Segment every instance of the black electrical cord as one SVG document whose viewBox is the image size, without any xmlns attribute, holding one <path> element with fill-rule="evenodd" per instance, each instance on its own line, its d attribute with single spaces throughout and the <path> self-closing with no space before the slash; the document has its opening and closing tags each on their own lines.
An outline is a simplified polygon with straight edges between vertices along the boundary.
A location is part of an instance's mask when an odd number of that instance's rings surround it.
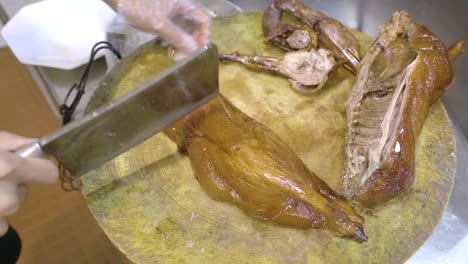
<svg viewBox="0 0 468 264">
<path fill-rule="evenodd" d="M 72 85 L 66 96 L 63 104 L 59 106 L 60 108 L 60 112 L 63 116 L 62 124 L 65 125 L 71 121 L 72 116 L 76 109 L 82 97 L 85 92 L 85 89 L 88 78 L 92 64 L 98 52 L 102 50 L 107 49 L 113 52 L 115 56 L 119 59 L 121 59 L 121 54 L 113 47 L 111 43 L 104 41 L 96 43 L 93 47 L 91 52 L 89 61 L 85 69 L 79 82 Z M 68 100 L 73 90 L 77 90 L 76 91 L 75 97 L 70 105 L 67 105 Z"/>
<path fill-rule="evenodd" d="M 112 45 L 112 44 L 106 41 L 102 41 L 95 44 L 92 48 L 89 61 L 84 71 L 80 80 L 72 85 L 65 98 L 64 103 L 59 106 L 60 113 L 63 117 L 62 121 L 62 125 L 68 124 L 71 120 L 74 113 L 84 94 L 91 67 L 98 52 L 106 49 L 111 51 L 120 61 L 121 55 Z M 67 171 L 63 164 L 59 163 L 59 176 L 61 181 L 62 189 L 68 191 L 81 190 L 82 185 L 81 178 L 76 176 L 70 175 Z M 70 105 L 67 105 L 70 96 L 75 89 L 76 92 L 73 99 Z"/>
</svg>

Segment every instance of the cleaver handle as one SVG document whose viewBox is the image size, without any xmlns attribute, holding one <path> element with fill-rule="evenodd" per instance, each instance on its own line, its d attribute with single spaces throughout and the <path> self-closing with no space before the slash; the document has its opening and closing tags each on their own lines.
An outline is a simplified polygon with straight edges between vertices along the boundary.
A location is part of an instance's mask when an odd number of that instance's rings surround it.
<svg viewBox="0 0 468 264">
<path fill-rule="evenodd" d="M 39 142 L 37 141 L 26 145 L 15 151 L 15 154 L 20 156 L 24 158 L 45 158 L 49 160 L 50 156 L 44 152 L 43 151 Z"/>
</svg>

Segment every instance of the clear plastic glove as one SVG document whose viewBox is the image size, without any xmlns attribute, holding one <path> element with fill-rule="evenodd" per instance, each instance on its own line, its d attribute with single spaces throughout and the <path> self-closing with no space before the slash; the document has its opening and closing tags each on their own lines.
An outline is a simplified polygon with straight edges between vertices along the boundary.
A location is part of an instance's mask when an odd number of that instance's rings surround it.
<svg viewBox="0 0 468 264">
<path fill-rule="evenodd" d="M 154 33 L 160 36 L 165 40 L 170 43 L 175 50 L 174 59 L 183 55 L 191 53 L 209 42 L 211 31 L 211 18 L 207 12 L 200 5 L 188 0 L 116 0 L 117 4 L 116 8 L 119 13 L 126 17 L 128 21 L 141 30 Z"/>
<path fill-rule="evenodd" d="M 12 153 L 14 151 L 27 144 L 35 141 L 35 139 L 26 138 L 9 133 L 0 131 L 0 237 L 4 235 L 8 229 L 8 224 L 5 218 L 15 213 L 18 209 L 27 192 L 27 184 L 34 183 L 38 183 L 47 184 L 55 182 L 58 176 L 58 169 L 52 161 L 38 158 L 23 158 Z"/>
</svg>

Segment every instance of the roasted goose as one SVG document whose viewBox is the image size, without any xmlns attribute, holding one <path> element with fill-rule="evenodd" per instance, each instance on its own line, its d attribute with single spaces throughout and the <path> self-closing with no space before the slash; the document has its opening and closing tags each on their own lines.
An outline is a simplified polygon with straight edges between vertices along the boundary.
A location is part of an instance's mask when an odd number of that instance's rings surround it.
<svg viewBox="0 0 468 264">
<path fill-rule="evenodd" d="M 346 159 L 340 191 L 346 198 L 354 200 L 368 207 L 373 207 L 393 198 L 410 187 L 414 179 L 415 165 L 415 150 L 416 140 L 422 128 L 431 105 L 449 88 L 455 78 L 454 59 L 463 52 L 463 41 L 456 42 L 448 51 L 438 38 L 424 26 L 412 22 L 408 12 L 396 12 L 388 23 L 381 27 L 379 36 L 362 61 L 358 75 L 347 102 L 347 132 Z"/>
<path fill-rule="evenodd" d="M 296 92 L 306 93 L 319 91 L 334 74 L 340 65 L 344 65 L 355 73 L 359 63 L 359 44 L 356 38 L 339 22 L 317 11 L 305 6 L 302 2 L 293 0 L 276 0 L 266 9 L 263 15 L 263 26 L 267 41 L 287 51 L 283 59 L 259 56 L 242 55 L 238 53 L 220 55 L 220 60 L 229 60 L 239 62 L 252 69 L 259 70 L 265 70 L 289 78 L 292 87 Z M 282 11 L 299 19 L 304 25 L 300 26 L 295 24 L 281 22 Z M 317 37 L 319 44 L 317 48 Z"/>
<path fill-rule="evenodd" d="M 290 52 L 286 53 L 283 59 L 281 60 L 275 58 L 258 56 L 243 56 L 238 53 L 220 55 L 220 60 L 227 60 L 239 62 L 243 64 L 248 68 L 255 70 L 262 70 L 267 71 L 289 78 L 292 88 L 299 93 L 305 93 L 318 91 L 324 86 L 328 79 L 332 77 L 337 67 L 336 61 L 329 51 L 324 49 L 305 51 L 305 50 Z"/>
<path fill-rule="evenodd" d="M 263 19 L 262 23 L 266 41 L 288 52 L 305 49 L 309 50 L 317 47 L 317 33 L 307 25 L 302 26 L 292 23 L 287 23 L 281 22 L 282 12 L 274 6 L 274 2 L 263 12 Z"/>
<path fill-rule="evenodd" d="M 220 96 L 166 130 L 165 133 L 178 145 L 179 149 L 188 153 L 196 177 L 202 187 L 213 199 L 234 204 L 248 214 L 258 218 L 297 228 L 325 228 L 337 236 L 349 238 L 362 242 L 367 240 L 362 228 L 363 220 L 345 201 L 316 176 L 310 172 L 296 154 L 272 132 L 240 111 L 224 98 Z"/>
<path fill-rule="evenodd" d="M 360 57 L 359 55 L 360 45 L 356 38 L 338 21 L 306 6 L 301 1 L 293 0 L 275 0 L 265 11 L 263 17 L 263 27 L 268 41 L 287 51 L 300 50 L 309 47 L 314 47 L 316 43 L 320 46 L 333 52 L 339 62 L 343 61 L 346 67 L 350 70 L 355 73 L 358 69 Z M 306 26 L 300 26 L 289 23 L 280 23 L 282 11 L 300 20 Z"/>
</svg>

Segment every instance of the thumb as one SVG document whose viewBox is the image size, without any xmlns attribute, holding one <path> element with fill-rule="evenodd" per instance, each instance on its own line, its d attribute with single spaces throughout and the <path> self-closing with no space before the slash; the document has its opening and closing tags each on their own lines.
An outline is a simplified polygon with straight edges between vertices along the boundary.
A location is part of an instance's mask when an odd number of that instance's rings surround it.
<svg viewBox="0 0 468 264">
<path fill-rule="evenodd" d="M 157 32 L 161 37 L 167 41 L 179 52 L 188 54 L 194 52 L 199 48 L 198 44 L 192 36 L 174 23 L 169 20 L 164 21 L 164 26 L 158 28 Z"/>
<path fill-rule="evenodd" d="M 4 131 L 0 131 L 0 150 L 7 151 L 14 151 L 25 145 L 36 141 L 38 139 L 34 139 L 21 136 L 17 135 Z"/>
<path fill-rule="evenodd" d="M 8 222 L 7 222 L 5 218 L 0 217 L 0 238 L 6 234 L 9 228 Z"/>
</svg>

